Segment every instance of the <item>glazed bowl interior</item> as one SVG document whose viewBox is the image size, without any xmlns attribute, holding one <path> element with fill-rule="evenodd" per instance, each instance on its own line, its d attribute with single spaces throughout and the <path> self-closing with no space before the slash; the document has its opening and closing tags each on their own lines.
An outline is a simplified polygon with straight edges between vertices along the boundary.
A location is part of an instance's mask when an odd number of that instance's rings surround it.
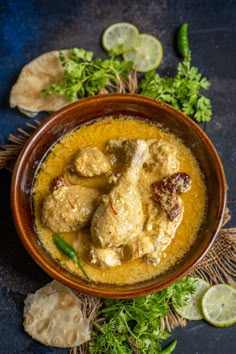
<svg viewBox="0 0 236 354">
<path fill-rule="evenodd" d="M 37 130 L 26 144 L 18 159 L 13 173 L 11 198 L 14 221 L 22 242 L 35 261 L 52 277 L 77 290 L 90 294 L 103 297 L 115 297 L 120 298 L 140 296 L 163 289 L 176 281 L 192 270 L 211 246 L 221 225 L 225 206 L 226 192 L 226 184 L 223 169 L 219 158 L 211 142 L 200 128 L 190 119 L 178 111 L 163 103 L 137 95 L 119 94 L 112 94 L 98 96 L 81 100 L 68 106 L 49 117 Z M 85 281 L 63 268 L 49 255 L 40 242 L 34 228 L 34 219 L 32 211 L 32 205 L 31 194 L 34 178 L 40 163 L 53 145 L 63 136 L 69 132 L 78 128 L 82 125 L 107 116 L 119 116 L 124 115 L 161 124 L 168 129 L 183 141 L 185 145 L 189 147 L 197 159 L 205 177 L 208 196 L 208 203 L 205 220 L 195 242 L 183 258 L 171 268 L 162 274 L 146 281 L 130 285 L 119 286 Z"/>
</svg>

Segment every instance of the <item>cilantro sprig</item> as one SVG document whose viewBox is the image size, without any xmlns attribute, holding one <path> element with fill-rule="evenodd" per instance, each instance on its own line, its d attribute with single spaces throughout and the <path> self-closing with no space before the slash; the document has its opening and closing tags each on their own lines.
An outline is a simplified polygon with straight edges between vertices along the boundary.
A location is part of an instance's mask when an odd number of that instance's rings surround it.
<svg viewBox="0 0 236 354">
<path fill-rule="evenodd" d="M 185 304 L 190 294 L 194 293 L 195 289 L 193 277 L 187 276 L 175 284 L 159 292 L 139 298 L 119 300 L 117 299 L 103 299 L 104 307 L 98 314 L 97 320 L 93 326 L 93 330 L 91 334 L 92 338 L 89 344 L 89 349 L 91 354 L 106 353 L 124 354 L 128 353 L 156 354 L 161 353 L 161 341 L 168 338 L 170 334 L 162 329 L 161 322 L 161 318 L 166 317 L 171 304 L 181 306 Z"/>
<path fill-rule="evenodd" d="M 134 68 L 132 62 L 116 59 L 117 51 L 110 53 L 111 57 L 105 60 L 93 57 L 93 52 L 82 49 L 75 48 L 70 51 L 69 57 L 59 51 L 59 57 L 64 68 L 64 75 L 61 81 L 57 84 L 52 84 L 50 87 L 43 90 L 47 96 L 55 93 L 65 96 L 72 102 L 80 98 L 98 94 L 102 92 L 125 92 L 125 83 L 129 81 L 130 74 Z M 207 90 L 210 86 L 210 82 L 199 72 L 198 68 L 191 66 L 191 56 L 190 53 L 178 64 L 177 73 L 174 77 L 161 77 L 156 71 L 150 71 L 140 78 L 138 82 L 138 89 L 140 94 L 158 100 L 165 102 L 188 115 L 198 122 L 206 122 L 211 119 L 212 111 L 211 103 L 209 98 L 202 94 L 202 90 Z"/>
<path fill-rule="evenodd" d="M 201 89 L 207 90 L 210 86 L 210 82 L 199 72 L 198 68 L 191 66 L 191 56 L 189 53 L 180 64 L 179 62 L 176 76 L 172 77 L 162 77 L 154 71 L 148 72 L 141 81 L 139 85 L 141 94 L 167 103 L 199 122 L 209 121 L 211 119 L 212 111 L 211 103 L 209 99 L 201 93 Z"/>
<path fill-rule="evenodd" d="M 122 86 L 122 80 L 127 80 L 129 74 L 133 67 L 133 63 L 123 60 L 124 61 L 117 60 L 113 55 L 110 59 L 103 60 L 99 58 L 93 58 L 93 52 L 82 49 L 75 48 L 70 51 L 69 57 L 63 54 L 63 52 L 59 52 L 59 57 L 63 67 L 64 67 L 64 75 L 59 84 L 52 84 L 50 87 L 43 90 L 47 96 L 55 93 L 65 96 L 72 102 L 80 98 L 97 94 L 102 90 L 106 89 L 108 92 L 112 91 L 114 87 L 116 88 Z"/>
</svg>

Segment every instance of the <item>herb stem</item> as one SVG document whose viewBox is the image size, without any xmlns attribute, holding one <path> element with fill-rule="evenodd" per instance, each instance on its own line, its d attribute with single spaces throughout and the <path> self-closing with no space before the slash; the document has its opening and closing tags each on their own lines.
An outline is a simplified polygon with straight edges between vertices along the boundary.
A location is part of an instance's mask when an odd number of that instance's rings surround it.
<svg viewBox="0 0 236 354">
<path fill-rule="evenodd" d="M 91 321 L 92 325 L 97 328 L 100 332 L 104 334 L 104 332 L 102 326 L 100 325 L 95 321 Z"/>
</svg>

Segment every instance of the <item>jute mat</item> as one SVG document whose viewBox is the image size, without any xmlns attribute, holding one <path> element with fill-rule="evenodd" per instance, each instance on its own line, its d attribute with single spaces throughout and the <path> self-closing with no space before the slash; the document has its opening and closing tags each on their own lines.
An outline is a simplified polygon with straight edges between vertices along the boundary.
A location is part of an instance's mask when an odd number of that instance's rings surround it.
<svg viewBox="0 0 236 354">
<path fill-rule="evenodd" d="M 233 277 L 236 277 L 236 228 L 225 228 L 226 223 L 230 220 L 229 208 L 226 208 L 222 227 L 213 245 L 200 263 L 196 267 L 192 274 L 206 280 L 212 284 L 219 283 L 226 283 L 235 286 L 235 282 Z M 6 168 L 11 171 L 12 171 L 15 162 L 22 148 L 33 132 L 41 123 L 37 120 L 32 120 L 32 123 L 27 123 L 27 131 L 19 128 L 17 135 L 10 134 L 8 139 L 10 143 L 0 147 L 0 168 Z M 182 318 L 171 308 L 168 315 L 162 319 L 162 328 L 170 331 L 179 326 L 184 327 L 188 322 Z M 84 296 L 84 311 L 87 317 L 93 318 L 96 315 L 94 309 L 100 306 L 100 302 L 94 298 Z"/>
</svg>

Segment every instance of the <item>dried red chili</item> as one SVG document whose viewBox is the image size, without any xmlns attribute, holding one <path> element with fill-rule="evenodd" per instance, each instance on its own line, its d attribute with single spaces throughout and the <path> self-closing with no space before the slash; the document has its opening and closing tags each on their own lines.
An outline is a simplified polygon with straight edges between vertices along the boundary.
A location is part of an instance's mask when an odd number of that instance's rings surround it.
<svg viewBox="0 0 236 354">
<path fill-rule="evenodd" d="M 56 177 L 52 180 L 51 185 L 52 186 L 50 186 L 52 190 L 55 190 L 65 185 L 63 176 L 60 176 Z"/>
<path fill-rule="evenodd" d="M 178 199 L 177 195 L 185 192 L 190 189 L 191 185 L 191 177 L 187 173 L 183 172 L 179 172 L 172 175 L 168 176 L 157 182 L 152 185 L 155 200 L 161 207 L 165 212 L 170 220 L 173 221 L 180 214 L 181 210 L 181 206 Z"/>
</svg>

